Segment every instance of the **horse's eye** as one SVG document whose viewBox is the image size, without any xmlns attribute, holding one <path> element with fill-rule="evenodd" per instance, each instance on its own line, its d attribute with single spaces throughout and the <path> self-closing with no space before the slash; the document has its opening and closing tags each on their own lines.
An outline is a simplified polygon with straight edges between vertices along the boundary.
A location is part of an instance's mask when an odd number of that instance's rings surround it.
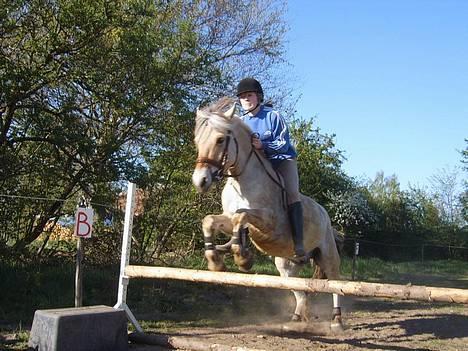
<svg viewBox="0 0 468 351">
<path fill-rule="evenodd" d="M 224 143 L 225 139 L 224 137 L 219 137 L 216 141 L 217 144 L 221 144 Z"/>
</svg>

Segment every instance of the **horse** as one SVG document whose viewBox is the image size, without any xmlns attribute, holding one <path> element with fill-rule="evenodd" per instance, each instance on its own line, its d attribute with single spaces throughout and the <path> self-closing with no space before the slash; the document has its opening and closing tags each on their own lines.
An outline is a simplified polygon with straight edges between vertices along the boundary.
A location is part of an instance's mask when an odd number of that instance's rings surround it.
<svg viewBox="0 0 468 351">
<path fill-rule="evenodd" d="M 199 193 L 206 193 L 213 184 L 223 178 L 227 178 L 221 197 L 223 213 L 208 215 L 201 221 L 205 244 L 205 254 L 208 264 L 208 269 L 214 271 L 225 271 L 224 253 L 231 250 L 235 262 L 241 271 L 247 271 L 252 267 L 253 255 L 246 245 L 249 236 L 251 241 L 260 252 L 275 257 L 274 261 L 279 274 L 284 277 L 296 277 L 303 265 L 293 260 L 294 250 L 291 230 L 286 210 L 287 203 L 282 178 L 275 171 L 261 151 L 255 149 L 251 143 L 252 131 L 236 114 L 237 103 L 232 99 L 225 97 L 197 111 L 195 121 L 194 140 L 198 153 L 192 177 L 193 185 Z M 340 257 L 335 240 L 336 232 L 325 209 L 311 198 L 302 194 L 301 198 L 304 216 L 304 246 L 308 255 L 308 261 L 315 263 L 315 278 L 339 279 Z M 293 291 L 296 301 L 296 307 L 292 317 L 293 321 L 309 321 L 307 296 L 305 292 Z M 333 305 L 331 327 L 333 332 L 343 330 L 339 295 L 333 293 Z M 215 238 L 220 232 L 232 237 L 225 245 L 214 245 Z"/>
</svg>

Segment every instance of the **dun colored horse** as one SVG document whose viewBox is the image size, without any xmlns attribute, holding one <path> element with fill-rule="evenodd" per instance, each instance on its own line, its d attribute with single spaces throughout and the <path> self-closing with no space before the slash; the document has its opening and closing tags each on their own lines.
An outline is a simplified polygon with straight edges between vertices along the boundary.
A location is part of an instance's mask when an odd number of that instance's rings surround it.
<svg viewBox="0 0 468 351">
<path fill-rule="evenodd" d="M 225 271 L 223 254 L 229 250 L 233 253 L 235 262 L 241 271 L 248 271 L 252 265 L 252 254 L 246 247 L 247 234 L 256 247 L 262 252 L 275 257 L 275 264 L 281 276 L 292 277 L 297 275 L 302 266 L 289 259 L 294 255 L 292 236 L 286 209 L 286 201 L 282 178 L 275 172 L 270 163 L 261 152 L 253 148 L 251 141 L 252 132 L 235 113 L 235 102 L 227 97 L 222 99 L 198 111 L 196 115 L 195 139 L 198 155 L 192 181 L 197 190 L 202 193 L 207 192 L 213 183 L 224 177 L 228 177 L 222 192 L 222 203 L 223 213 L 205 216 L 202 224 L 205 243 L 205 253 L 209 269 L 215 271 Z M 311 198 L 302 195 L 301 199 L 304 213 L 304 246 L 310 258 L 314 260 L 316 269 L 315 278 L 339 279 L 340 258 L 335 241 L 336 232 L 332 227 L 329 217 L 325 209 Z M 296 300 L 296 307 L 292 320 L 309 320 L 306 293 L 293 290 Z M 332 330 L 342 330 L 339 295 L 333 294 L 333 303 Z M 221 232 L 232 237 L 225 245 L 214 245 L 215 236 Z"/>
</svg>

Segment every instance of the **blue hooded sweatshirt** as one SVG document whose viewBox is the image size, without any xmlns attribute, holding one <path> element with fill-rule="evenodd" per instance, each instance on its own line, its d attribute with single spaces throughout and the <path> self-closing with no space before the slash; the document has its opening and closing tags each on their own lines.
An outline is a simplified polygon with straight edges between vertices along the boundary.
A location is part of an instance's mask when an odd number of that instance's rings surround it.
<svg viewBox="0 0 468 351">
<path fill-rule="evenodd" d="M 264 151 L 266 156 L 271 162 L 274 167 L 277 167 L 282 160 L 294 158 L 297 156 L 296 151 L 290 141 L 289 131 L 285 121 L 278 112 L 267 106 L 261 104 L 259 112 L 255 116 L 250 114 L 250 113 L 241 117 L 241 118 L 251 129 L 253 133 L 257 133 L 263 145 Z"/>
</svg>

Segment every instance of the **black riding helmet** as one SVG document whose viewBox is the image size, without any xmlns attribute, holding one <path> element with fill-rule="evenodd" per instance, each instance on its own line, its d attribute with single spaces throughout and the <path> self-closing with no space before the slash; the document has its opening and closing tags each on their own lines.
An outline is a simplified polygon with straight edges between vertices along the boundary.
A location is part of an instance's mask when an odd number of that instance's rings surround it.
<svg viewBox="0 0 468 351">
<path fill-rule="evenodd" d="M 254 92 L 258 94 L 260 102 L 263 102 L 263 90 L 261 85 L 256 79 L 252 78 L 245 78 L 241 80 L 237 86 L 237 96 L 238 96 L 243 93 L 248 92 Z"/>
</svg>

